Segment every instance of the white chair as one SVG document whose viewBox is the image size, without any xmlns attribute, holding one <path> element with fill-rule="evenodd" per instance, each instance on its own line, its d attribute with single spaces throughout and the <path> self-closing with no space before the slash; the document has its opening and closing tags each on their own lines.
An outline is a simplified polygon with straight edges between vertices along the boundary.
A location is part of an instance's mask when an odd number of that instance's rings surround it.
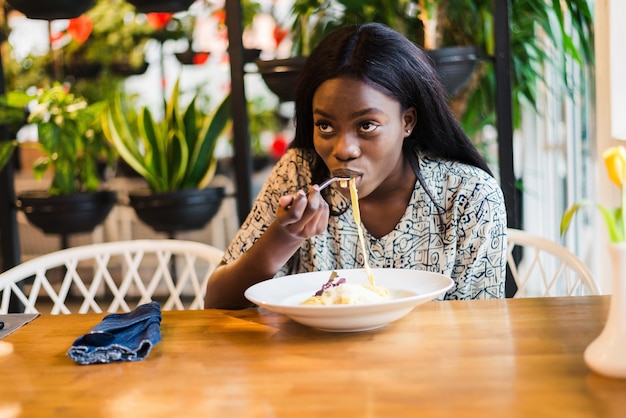
<svg viewBox="0 0 626 418">
<path fill-rule="evenodd" d="M 56 314 L 98 312 L 128 312 L 138 305 L 154 300 L 160 301 L 163 310 L 203 309 L 206 285 L 210 275 L 222 259 L 223 251 L 204 243 L 172 239 L 122 241 L 92 244 L 74 247 L 57 251 L 31 259 L 0 274 L 0 315 L 9 311 L 10 298 L 22 304 L 26 314 L 38 312 Z"/>
<path fill-rule="evenodd" d="M 509 228 L 507 232 L 507 262 L 518 289 L 514 297 L 567 296 L 592 295 L 601 294 L 590 270 L 577 256 L 566 248 L 548 239 L 521 230 Z M 522 257 L 519 263 L 515 261 L 513 252 L 516 247 L 522 247 Z"/>
</svg>

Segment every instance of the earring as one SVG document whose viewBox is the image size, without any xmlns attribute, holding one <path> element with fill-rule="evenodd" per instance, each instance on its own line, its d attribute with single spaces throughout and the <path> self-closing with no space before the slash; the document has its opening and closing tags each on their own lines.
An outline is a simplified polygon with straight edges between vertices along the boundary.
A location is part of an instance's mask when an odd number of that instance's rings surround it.
<svg viewBox="0 0 626 418">
<path fill-rule="evenodd" d="M 406 129 L 405 132 L 407 135 L 410 135 L 411 131 L 410 129 Z"/>
</svg>

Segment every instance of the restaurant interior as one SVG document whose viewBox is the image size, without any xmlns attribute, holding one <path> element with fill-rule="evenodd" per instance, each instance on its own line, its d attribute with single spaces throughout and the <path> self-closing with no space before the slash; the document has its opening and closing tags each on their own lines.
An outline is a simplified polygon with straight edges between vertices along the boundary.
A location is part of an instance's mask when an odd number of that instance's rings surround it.
<svg viewBox="0 0 626 418">
<path fill-rule="evenodd" d="M 621 43 L 626 37 L 626 4 L 620 0 L 360 0 L 131 0 L 49 1 L 0 0 L 0 77 L 0 368 L 17 377 L 14 387 L 0 391 L 0 417 L 43 416 L 169 416 L 173 414 L 259 417 L 354 416 L 544 416 L 617 417 L 626 415 L 626 276 L 624 222 L 626 195 L 626 153 L 622 157 L 619 189 L 604 153 L 626 142 L 626 60 Z M 293 86 L 309 50 L 334 28 L 372 21 L 382 22 L 403 33 L 428 53 L 444 85 L 455 116 L 493 172 L 504 194 L 508 228 L 506 298 L 497 301 L 438 301 L 452 284 L 437 276 L 415 286 L 398 271 L 394 282 L 378 277 L 389 288 L 401 283 L 412 293 L 374 309 L 352 306 L 322 315 L 285 302 L 305 286 L 283 281 L 268 290 L 260 283 L 245 291 L 252 308 L 237 310 L 205 309 L 203 299 L 209 277 L 250 211 L 255 198 L 295 134 Z M 185 167 L 151 167 L 141 146 L 130 144 L 120 132 L 130 128 L 149 136 L 157 123 L 186 124 L 192 116 L 195 126 L 208 126 L 206 157 Z M 138 336 L 119 337 L 110 312 L 134 315 L 131 328 L 142 324 L 142 347 L 123 351 Z M 64 100 L 73 131 L 57 131 L 65 141 L 52 141 L 56 118 L 40 110 L 53 100 Z M 176 183 L 175 170 L 191 170 L 205 164 L 192 187 Z M 79 166 L 90 171 L 63 183 L 63 168 Z M 124 338 L 121 352 L 109 350 L 113 338 Z M 81 182 L 82 192 L 61 188 Z M 161 303 L 156 313 L 147 311 L 153 301 Z M 77 364 L 116 363 L 80 368 Z"/>
<path fill-rule="evenodd" d="M 91 8 L 94 23 L 84 47 L 75 38 L 82 29 L 77 22 L 68 30 L 68 19 L 32 19 L 13 9 L 7 15 L 3 56 L 6 91 L 24 89 L 36 79 L 49 84 L 58 80 L 73 83 L 79 93 L 102 100 L 94 85 L 105 83 L 133 97 L 135 107 L 148 106 L 158 118 L 164 98 L 168 97 L 178 79 L 185 100 L 196 94 L 208 113 L 228 93 L 241 102 L 234 105 L 232 130 L 220 138 L 215 153 L 220 165 L 213 184 L 225 187 L 225 198 L 213 220 L 200 229 L 175 232 L 177 237 L 203 241 L 224 249 L 246 215 L 269 170 L 293 136 L 293 102 L 271 91 L 272 81 L 262 66 L 274 59 L 290 59 L 299 40 L 292 9 L 292 1 L 252 2 L 197 1 L 171 14 L 133 13 L 132 5 L 120 9 L 134 23 L 123 29 L 133 35 L 127 58 L 141 62 L 140 75 L 122 75 L 111 70 L 111 47 L 103 49 L 94 66 L 106 66 L 92 78 L 76 76 L 68 66 L 79 59 L 90 59 L 89 45 L 93 39 L 94 48 L 104 48 L 96 36 L 113 38 L 116 24 L 123 26 L 123 13 L 114 13 L 101 4 Z M 533 74 L 528 86 L 522 83 L 521 58 L 515 56 L 513 48 L 545 48 L 544 43 L 512 35 L 504 17 L 495 16 L 503 11 L 484 2 L 495 23 L 490 34 L 496 42 L 481 40 L 492 51 L 456 58 L 475 78 L 489 76 L 492 84 L 487 90 L 463 74 L 460 81 L 472 84 L 458 89 L 451 105 L 467 109 L 470 98 L 486 108 L 483 113 L 459 112 L 463 125 L 499 179 L 507 200 L 508 224 L 562 244 L 582 259 L 596 276 L 601 289 L 611 288 L 607 266 L 609 261 L 595 241 L 606 240 L 598 213 L 576 219 L 566 236 L 561 236 L 560 223 L 564 209 L 580 200 L 598 201 L 607 206 L 615 203 L 615 190 L 608 184 L 600 157 L 602 152 L 621 137 L 620 118 L 610 117 L 622 108 L 618 88 L 608 88 L 621 82 L 605 74 L 619 73 L 620 58 L 608 60 L 611 32 L 596 22 L 604 17 L 594 10 L 593 45 L 579 45 L 574 53 L 588 61 L 582 65 L 568 54 L 552 66 L 537 60 L 545 74 Z M 10 210 L 20 192 L 47 188 L 51 171 L 36 180 L 32 166 L 41 154 L 33 145 L 18 147 L 11 177 L 1 196 L 4 217 L 1 255 L 4 268 L 59 248 L 81 244 L 137 238 L 168 237 L 168 233 L 157 231 L 139 220 L 127 203 L 127 191 L 143 185 L 140 177 L 126 172 L 127 164 L 120 159 L 104 171 L 105 185 L 119 193 L 116 204 L 104 221 L 87 233 L 49 234 L 27 220 L 24 210 Z M 36 127 L 29 125 L 7 133 L 7 138 L 17 137 L 24 143 L 36 142 Z M 332 16 L 331 10 L 315 11 L 315 1 L 300 1 L 311 15 Z M 228 31 L 228 15 L 244 23 L 237 30 Z M 182 64 L 183 54 L 195 54 L 195 62 Z M 50 60 L 62 68 L 46 72 L 44 66 L 51 67 Z M 106 19 L 106 27 L 99 31 L 97 19 Z M 233 44 L 246 54 L 231 54 Z M 570 27 L 575 42 L 589 42 L 574 36 L 576 31 Z M 604 77 L 598 75 L 604 64 L 608 62 Z M 512 46 L 498 39 L 511 37 Z M 287 77 L 296 71 L 287 66 Z M 595 45 L 605 37 L 601 50 Z M 536 39 L 548 36 L 538 31 Z M 599 113 L 605 103 L 612 105 Z M 237 9 L 226 14 L 228 6 Z"/>
</svg>

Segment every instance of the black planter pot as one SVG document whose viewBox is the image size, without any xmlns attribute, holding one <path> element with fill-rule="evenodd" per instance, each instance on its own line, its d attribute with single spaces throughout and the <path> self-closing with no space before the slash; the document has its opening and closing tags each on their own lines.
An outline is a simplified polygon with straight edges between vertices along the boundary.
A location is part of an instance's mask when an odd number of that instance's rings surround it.
<svg viewBox="0 0 626 418">
<path fill-rule="evenodd" d="M 144 62 L 138 66 L 134 66 L 127 62 L 113 62 L 110 67 L 112 72 L 117 75 L 122 76 L 128 76 L 144 74 L 149 66 L 149 62 Z"/>
<path fill-rule="evenodd" d="M 93 193 L 82 193 L 64 196 L 49 196 L 48 191 L 26 191 L 17 196 L 18 205 L 31 223 L 39 228 L 45 233 L 65 235 L 69 234 L 90 232 L 105 220 L 118 199 L 115 191 L 101 191 Z"/>
<path fill-rule="evenodd" d="M 470 80 L 480 61 L 485 59 L 478 48 L 474 46 L 460 46 L 458 47 L 447 47 L 426 51 L 439 75 L 449 96 L 456 96 Z M 299 56 L 284 59 L 270 60 L 255 60 L 258 70 L 269 89 L 278 96 L 281 101 L 293 101 L 295 97 L 295 89 L 299 72 L 306 61 L 306 57 Z"/>
<path fill-rule="evenodd" d="M 153 193 L 148 190 L 137 191 L 129 193 L 130 204 L 140 220 L 158 232 L 166 232 L 170 234 L 177 232 L 198 230 L 204 228 L 220 208 L 226 190 L 222 187 L 209 187 L 211 188 L 178 191 L 166 193 Z"/>
<path fill-rule="evenodd" d="M 484 59 L 479 49 L 474 46 L 460 46 L 458 47 L 446 47 L 427 51 L 432 61 L 449 96 L 454 96 L 460 92 L 467 84 L 470 80 L 480 61 Z"/>
<path fill-rule="evenodd" d="M 48 64 L 47 67 L 48 74 L 55 78 L 63 78 L 72 77 L 78 79 L 93 79 L 99 76 L 102 69 L 102 65 L 98 63 L 94 63 L 82 61 L 63 63 L 57 71 L 57 66 L 53 63 Z"/>
<path fill-rule="evenodd" d="M 94 6 L 95 0 L 7 0 L 10 7 L 22 13 L 27 17 L 33 19 L 51 20 L 58 19 L 66 19 L 78 17 Z"/>
<path fill-rule="evenodd" d="M 128 0 L 129 3 L 135 6 L 137 12 L 143 13 L 158 12 L 170 12 L 170 13 L 187 10 L 195 0 Z"/>
<path fill-rule="evenodd" d="M 281 101 L 286 102 L 295 100 L 295 89 L 299 73 L 307 58 L 303 56 L 297 56 L 284 59 L 268 60 L 256 60 L 258 71 L 262 76 L 266 84 L 271 91 L 278 96 Z"/>
<path fill-rule="evenodd" d="M 194 51 L 190 48 L 183 52 L 175 53 L 175 56 L 180 63 L 184 65 L 194 65 L 203 64 L 209 58 L 210 52 L 198 52 Z"/>
<path fill-rule="evenodd" d="M 98 63 L 84 62 L 75 62 L 73 63 L 67 63 L 64 67 L 64 75 L 82 79 L 92 79 L 98 77 L 102 69 L 102 65 Z"/>
</svg>

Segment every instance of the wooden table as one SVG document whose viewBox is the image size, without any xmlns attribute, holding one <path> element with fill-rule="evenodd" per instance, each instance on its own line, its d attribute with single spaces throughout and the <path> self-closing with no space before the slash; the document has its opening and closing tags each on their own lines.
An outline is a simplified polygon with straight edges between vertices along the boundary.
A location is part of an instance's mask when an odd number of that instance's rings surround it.
<svg viewBox="0 0 626 418">
<path fill-rule="evenodd" d="M 4 340 L 14 343 L 15 353 L 0 359 L 0 416 L 111 417 L 382 417 L 626 417 L 626 381 L 609 379 L 592 373 L 583 362 L 583 350 L 600 332 L 608 311 L 608 296 L 449 302 L 430 302 L 415 309 L 411 314 L 381 330 L 358 333 L 326 333 L 301 326 L 280 315 L 260 309 L 163 312 L 162 339 L 145 361 L 85 366 L 75 365 L 65 354 L 75 337 L 89 330 L 103 315 L 42 316 Z"/>
</svg>

